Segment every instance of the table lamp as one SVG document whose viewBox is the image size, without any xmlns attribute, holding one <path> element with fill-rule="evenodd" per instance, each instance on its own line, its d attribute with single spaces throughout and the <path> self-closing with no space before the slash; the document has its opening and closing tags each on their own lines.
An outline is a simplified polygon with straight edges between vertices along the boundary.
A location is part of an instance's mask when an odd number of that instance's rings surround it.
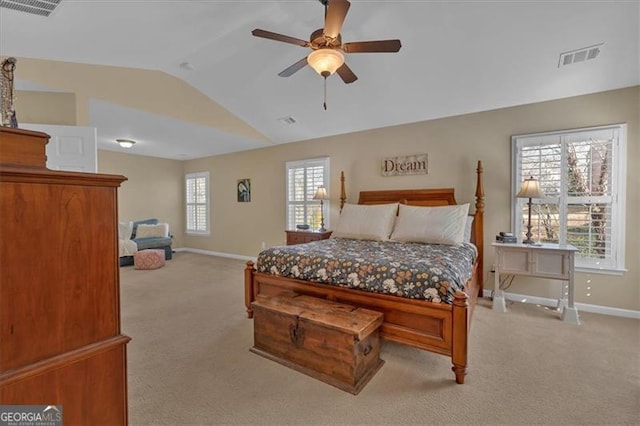
<svg viewBox="0 0 640 426">
<path fill-rule="evenodd" d="M 325 232 L 326 230 L 324 227 L 323 201 L 329 199 L 326 190 L 324 186 L 319 186 L 313 198 L 315 200 L 320 200 L 321 214 L 321 221 L 320 228 L 317 230 L 320 232 Z"/>
<path fill-rule="evenodd" d="M 533 177 L 524 180 L 520 190 L 516 196 L 518 198 L 528 198 L 528 217 L 526 238 L 523 242 L 523 244 L 534 244 L 534 242 L 531 238 L 532 234 L 531 233 L 532 224 L 531 226 L 531 214 L 532 198 L 544 198 L 545 194 L 540 189 L 539 181 L 532 176 Z"/>
</svg>

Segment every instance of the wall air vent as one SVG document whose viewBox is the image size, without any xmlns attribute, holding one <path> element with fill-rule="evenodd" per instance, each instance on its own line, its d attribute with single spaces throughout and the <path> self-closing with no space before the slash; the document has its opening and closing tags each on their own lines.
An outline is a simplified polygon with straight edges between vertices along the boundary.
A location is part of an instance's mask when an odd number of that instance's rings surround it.
<svg viewBox="0 0 640 426">
<path fill-rule="evenodd" d="M 58 7 L 62 0 L 0 0 L 0 7 L 11 9 L 18 11 L 42 16 L 47 17 Z"/>
<path fill-rule="evenodd" d="M 575 63 L 582 62 L 586 60 L 591 60 L 596 58 L 601 52 L 601 48 L 604 43 L 601 43 L 596 45 L 561 53 L 559 59 L 558 68 L 569 65 Z"/>
</svg>

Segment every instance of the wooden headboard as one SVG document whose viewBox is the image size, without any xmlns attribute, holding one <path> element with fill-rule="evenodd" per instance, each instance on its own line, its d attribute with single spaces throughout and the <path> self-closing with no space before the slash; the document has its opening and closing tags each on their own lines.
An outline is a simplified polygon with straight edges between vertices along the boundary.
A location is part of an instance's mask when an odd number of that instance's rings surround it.
<svg viewBox="0 0 640 426">
<path fill-rule="evenodd" d="M 457 204 L 454 195 L 454 189 L 449 188 L 443 189 L 422 189 L 400 190 L 361 191 L 359 197 L 358 204 L 382 204 L 398 202 L 404 204 L 418 206 L 434 206 L 453 205 Z"/>
<path fill-rule="evenodd" d="M 441 189 L 415 189 L 393 190 L 361 191 L 359 195 L 358 204 L 382 204 L 399 202 L 404 204 L 418 206 L 432 206 L 457 205 L 453 188 L 443 188 Z M 478 248 L 478 254 L 477 279 L 478 279 L 480 296 L 482 296 L 483 272 L 483 238 L 483 218 L 484 206 L 483 171 L 481 160 L 477 162 L 476 174 L 477 172 L 475 199 L 475 212 L 469 215 L 474 217 L 472 228 L 471 242 Z M 346 201 L 346 193 L 344 171 L 341 174 L 341 188 L 340 207 L 341 211 Z"/>
</svg>

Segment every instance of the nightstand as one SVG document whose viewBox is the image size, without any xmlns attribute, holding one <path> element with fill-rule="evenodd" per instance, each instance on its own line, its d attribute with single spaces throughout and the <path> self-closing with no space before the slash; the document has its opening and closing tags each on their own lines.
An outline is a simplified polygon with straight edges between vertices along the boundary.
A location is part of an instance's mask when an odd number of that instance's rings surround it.
<svg viewBox="0 0 640 426">
<path fill-rule="evenodd" d="M 577 310 L 574 305 L 574 254 L 577 250 L 574 246 L 568 245 L 551 244 L 547 243 L 538 245 L 492 243 L 495 250 L 495 265 L 493 311 L 506 312 L 504 293 L 500 286 L 500 274 L 532 276 L 567 281 L 567 292 L 563 283 L 561 296 L 558 300 L 558 309 L 562 311 L 561 317 L 563 321 L 576 324 L 580 324 Z"/>
<path fill-rule="evenodd" d="M 300 230 L 286 230 L 287 245 L 292 245 L 299 244 L 328 239 L 332 233 L 332 231 L 327 231 L 323 232 L 307 230 L 304 231 Z"/>
</svg>

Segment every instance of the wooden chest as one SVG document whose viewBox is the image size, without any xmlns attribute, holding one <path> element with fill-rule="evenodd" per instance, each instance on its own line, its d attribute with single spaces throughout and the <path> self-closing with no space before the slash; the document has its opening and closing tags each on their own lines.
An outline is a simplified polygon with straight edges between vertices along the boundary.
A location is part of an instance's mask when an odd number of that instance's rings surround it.
<svg viewBox="0 0 640 426">
<path fill-rule="evenodd" d="M 385 362 L 379 359 L 380 341 L 378 330 L 383 321 L 383 313 L 312 297 L 288 294 L 268 297 L 259 295 L 256 301 L 252 303 L 254 314 L 254 346 L 251 351 L 351 393 L 357 394 Z"/>
</svg>

